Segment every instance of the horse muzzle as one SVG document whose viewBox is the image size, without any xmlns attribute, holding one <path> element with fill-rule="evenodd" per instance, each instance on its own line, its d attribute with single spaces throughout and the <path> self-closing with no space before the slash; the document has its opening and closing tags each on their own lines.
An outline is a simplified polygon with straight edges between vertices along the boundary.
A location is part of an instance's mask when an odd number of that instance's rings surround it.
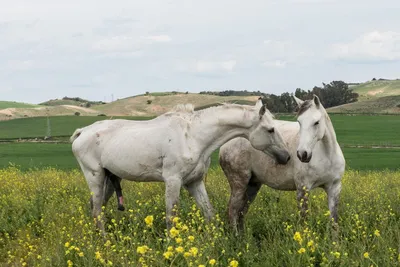
<svg viewBox="0 0 400 267">
<path fill-rule="evenodd" d="M 309 163 L 312 157 L 312 153 L 307 153 L 307 151 L 297 151 L 297 156 L 300 161 L 304 163 Z"/>
</svg>

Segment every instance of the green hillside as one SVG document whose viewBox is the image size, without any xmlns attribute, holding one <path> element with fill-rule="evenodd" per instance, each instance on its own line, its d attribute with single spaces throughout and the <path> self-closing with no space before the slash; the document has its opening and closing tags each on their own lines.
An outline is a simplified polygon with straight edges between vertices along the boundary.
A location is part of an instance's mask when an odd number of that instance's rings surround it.
<svg viewBox="0 0 400 267">
<path fill-rule="evenodd" d="M 353 91 L 359 94 L 359 101 L 363 101 L 375 99 L 388 96 L 395 96 L 400 95 L 400 79 L 395 80 L 379 80 L 371 81 L 355 85 L 349 86 Z"/>
<path fill-rule="evenodd" d="M 38 107 L 38 105 L 25 103 L 18 102 L 12 101 L 0 101 L 0 109 L 15 108 L 31 108 Z"/>
</svg>

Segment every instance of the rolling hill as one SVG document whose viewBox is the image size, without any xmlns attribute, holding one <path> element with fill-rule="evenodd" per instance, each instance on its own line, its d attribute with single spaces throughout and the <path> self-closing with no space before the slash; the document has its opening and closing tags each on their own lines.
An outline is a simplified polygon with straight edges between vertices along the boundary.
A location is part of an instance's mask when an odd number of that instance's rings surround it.
<svg viewBox="0 0 400 267">
<path fill-rule="evenodd" d="M 144 95 L 139 95 L 117 100 L 110 103 L 96 102 L 83 99 L 78 97 L 58 99 L 49 100 L 38 105 L 6 101 L 0 101 L 0 120 L 7 120 L 16 118 L 50 116 L 74 116 L 78 111 L 80 116 L 97 116 L 103 114 L 110 116 L 156 116 L 170 110 L 176 105 L 182 103 L 192 103 L 196 109 L 200 109 L 215 105 L 224 102 L 233 102 L 243 104 L 254 104 L 259 96 L 224 96 L 190 93 L 180 93 L 154 92 Z M 387 113 L 400 114 L 400 80 L 388 80 L 381 79 L 360 83 L 354 83 L 349 86 L 359 94 L 359 101 L 354 103 L 343 105 L 327 109 L 331 113 Z"/>
<path fill-rule="evenodd" d="M 161 114 L 172 109 L 176 105 L 182 103 L 192 103 L 195 107 L 195 109 L 199 109 L 225 102 L 236 102 L 250 104 L 255 103 L 259 96 L 222 96 L 199 94 L 191 93 L 185 94 L 153 94 L 136 96 L 118 100 L 104 105 L 97 105 L 92 107 L 93 109 L 110 116 L 152 116 Z"/>
<path fill-rule="evenodd" d="M 400 114 L 400 80 L 381 80 L 376 80 L 350 86 L 353 91 L 359 94 L 359 98 L 357 102 L 334 107 L 327 109 L 329 113 L 377 113 Z"/>
</svg>

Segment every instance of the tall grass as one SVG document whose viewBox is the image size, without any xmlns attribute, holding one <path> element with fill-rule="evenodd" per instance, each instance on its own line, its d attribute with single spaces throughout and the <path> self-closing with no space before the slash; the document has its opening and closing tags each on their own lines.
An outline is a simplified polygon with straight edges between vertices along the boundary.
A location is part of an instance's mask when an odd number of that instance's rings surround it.
<svg viewBox="0 0 400 267">
<path fill-rule="evenodd" d="M 114 195 L 104 211 L 108 234 L 105 241 L 97 232 L 90 214 L 88 202 L 90 193 L 82 174 L 76 170 L 66 172 L 55 169 L 21 171 L 14 167 L 0 170 L 0 266 L 214 266 L 399 266 L 400 233 L 399 229 L 400 213 L 400 172 L 388 171 L 359 172 L 350 170 L 345 173 L 339 211 L 340 217 L 337 239 L 331 230 L 325 192 L 319 189 L 311 191 L 309 216 L 304 222 L 300 221 L 296 206 L 295 193 L 272 190 L 264 186 L 252 206 L 246 218 L 246 234 L 238 237 L 232 234 L 226 220 L 226 207 L 229 196 L 229 186 L 220 168 L 211 168 L 206 181 L 206 187 L 218 215 L 214 221 L 207 224 L 186 191 L 182 191 L 178 218 L 168 240 L 165 234 L 165 224 L 164 183 L 145 183 L 123 182 L 127 210 L 123 212 L 116 211 L 116 200 Z"/>
</svg>

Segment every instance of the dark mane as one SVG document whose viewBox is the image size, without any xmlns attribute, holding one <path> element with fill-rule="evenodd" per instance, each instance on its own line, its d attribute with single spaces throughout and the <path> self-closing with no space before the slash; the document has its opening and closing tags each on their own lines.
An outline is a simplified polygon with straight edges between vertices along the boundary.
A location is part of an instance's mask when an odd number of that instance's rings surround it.
<svg viewBox="0 0 400 267">
<path fill-rule="evenodd" d="M 297 116 L 299 116 L 309 109 L 310 108 L 312 104 L 312 100 L 305 100 L 299 108 L 298 113 L 297 111 Z"/>
</svg>

